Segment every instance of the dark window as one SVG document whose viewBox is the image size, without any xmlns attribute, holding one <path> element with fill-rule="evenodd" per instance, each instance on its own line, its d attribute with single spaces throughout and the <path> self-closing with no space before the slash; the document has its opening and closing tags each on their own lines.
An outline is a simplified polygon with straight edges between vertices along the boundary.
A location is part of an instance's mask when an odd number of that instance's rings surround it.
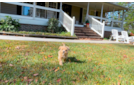
<svg viewBox="0 0 134 88">
<path fill-rule="evenodd" d="M 54 8 L 56 8 L 56 3 L 50 2 L 49 3 L 49 7 Z"/>
<path fill-rule="evenodd" d="M 70 17 L 71 15 L 72 6 L 67 4 L 63 4 L 62 8 L 64 12 L 66 12 Z"/>
<path fill-rule="evenodd" d="M 23 2 L 21 3 L 33 4 L 33 2 Z"/>
<path fill-rule="evenodd" d="M 22 6 L 18 6 L 17 4 L 17 15 L 21 15 L 22 13 Z"/>
<path fill-rule="evenodd" d="M 45 2 L 37 2 L 37 5 L 42 6 L 46 7 L 45 6 Z"/>
<path fill-rule="evenodd" d="M 83 10 L 84 9 L 80 8 L 80 17 L 79 22 L 82 23 L 82 14 Z"/>
<path fill-rule="evenodd" d="M 98 14 L 98 11 L 96 11 L 96 16 L 100 16 Z"/>
<path fill-rule="evenodd" d="M 60 3 L 58 3 L 58 9 L 60 9 Z M 59 12 L 57 12 L 57 18 L 59 18 Z"/>
</svg>

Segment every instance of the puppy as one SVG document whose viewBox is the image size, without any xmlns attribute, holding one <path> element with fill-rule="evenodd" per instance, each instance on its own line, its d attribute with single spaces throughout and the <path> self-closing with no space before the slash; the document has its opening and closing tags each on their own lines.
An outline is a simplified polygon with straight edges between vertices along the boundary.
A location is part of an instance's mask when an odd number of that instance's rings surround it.
<svg viewBox="0 0 134 88">
<path fill-rule="evenodd" d="M 68 51 L 70 50 L 69 47 L 65 46 L 64 42 L 62 47 L 61 45 L 59 48 L 60 49 L 58 53 L 58 55 L 59 65 L 63 65 L 63 61 L 62 60 L 66 61 L 66 60 L 68 56 Z"/>
</svg>

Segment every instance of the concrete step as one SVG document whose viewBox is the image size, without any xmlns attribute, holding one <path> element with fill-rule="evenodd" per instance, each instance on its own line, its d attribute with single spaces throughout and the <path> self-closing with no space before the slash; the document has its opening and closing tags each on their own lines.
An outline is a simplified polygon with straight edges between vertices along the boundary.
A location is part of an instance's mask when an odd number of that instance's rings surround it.
<svg viewBox="0 0 134 88">
<path fill-rule="evenodd" d="M 102 39 L 98 34 L 89 28 L 85 27 L 75 27 L 75 31 L 74 32 L 78 38 L 84 38 L 97 39 Z"/>
<path fill-rule="evenodd" d="M 76 30 L 73 32 L 93 32 L 95 31 L 89 30 Z"/>
<path fill-rule="evenodd" d="M 85 36 L 83 35 L 88 36 L 99 36 L 97 34 L 93 34 L 85 33 L 75 33 L 77 37 L 78 36 Z"/>
</svg>

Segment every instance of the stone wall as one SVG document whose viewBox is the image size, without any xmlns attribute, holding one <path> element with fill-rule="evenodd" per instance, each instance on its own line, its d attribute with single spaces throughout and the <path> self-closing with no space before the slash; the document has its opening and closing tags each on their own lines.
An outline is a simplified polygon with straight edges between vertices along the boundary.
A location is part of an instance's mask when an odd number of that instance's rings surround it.
<svg viewBox="0 0 134 88">
<path fill-rule="evenodd" d="M 34 32 L 39 31 L 37 32 L 42 31 L 46 31 L 47 27 L 47 26 L 36 25 L 26 24 L 21 24 L 19 31 L 36 31 Z"/>
</svg>

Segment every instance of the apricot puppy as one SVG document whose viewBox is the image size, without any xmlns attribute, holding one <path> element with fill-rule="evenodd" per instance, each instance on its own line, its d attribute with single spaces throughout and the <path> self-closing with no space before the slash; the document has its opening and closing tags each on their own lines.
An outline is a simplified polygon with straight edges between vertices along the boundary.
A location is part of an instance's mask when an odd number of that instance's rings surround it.
<svg viewBox="0 0 134 88">
<path fill-rule="evenodd" d="M 64 42 L 62 47 L 61 45 L 59 48 L 60 49 L 58 53 L 58 55 L 59 65 L 63 65 L 63 59 L 65 62 L 68 56 L 69 47 L 65 46 Z"/>
</svg>

